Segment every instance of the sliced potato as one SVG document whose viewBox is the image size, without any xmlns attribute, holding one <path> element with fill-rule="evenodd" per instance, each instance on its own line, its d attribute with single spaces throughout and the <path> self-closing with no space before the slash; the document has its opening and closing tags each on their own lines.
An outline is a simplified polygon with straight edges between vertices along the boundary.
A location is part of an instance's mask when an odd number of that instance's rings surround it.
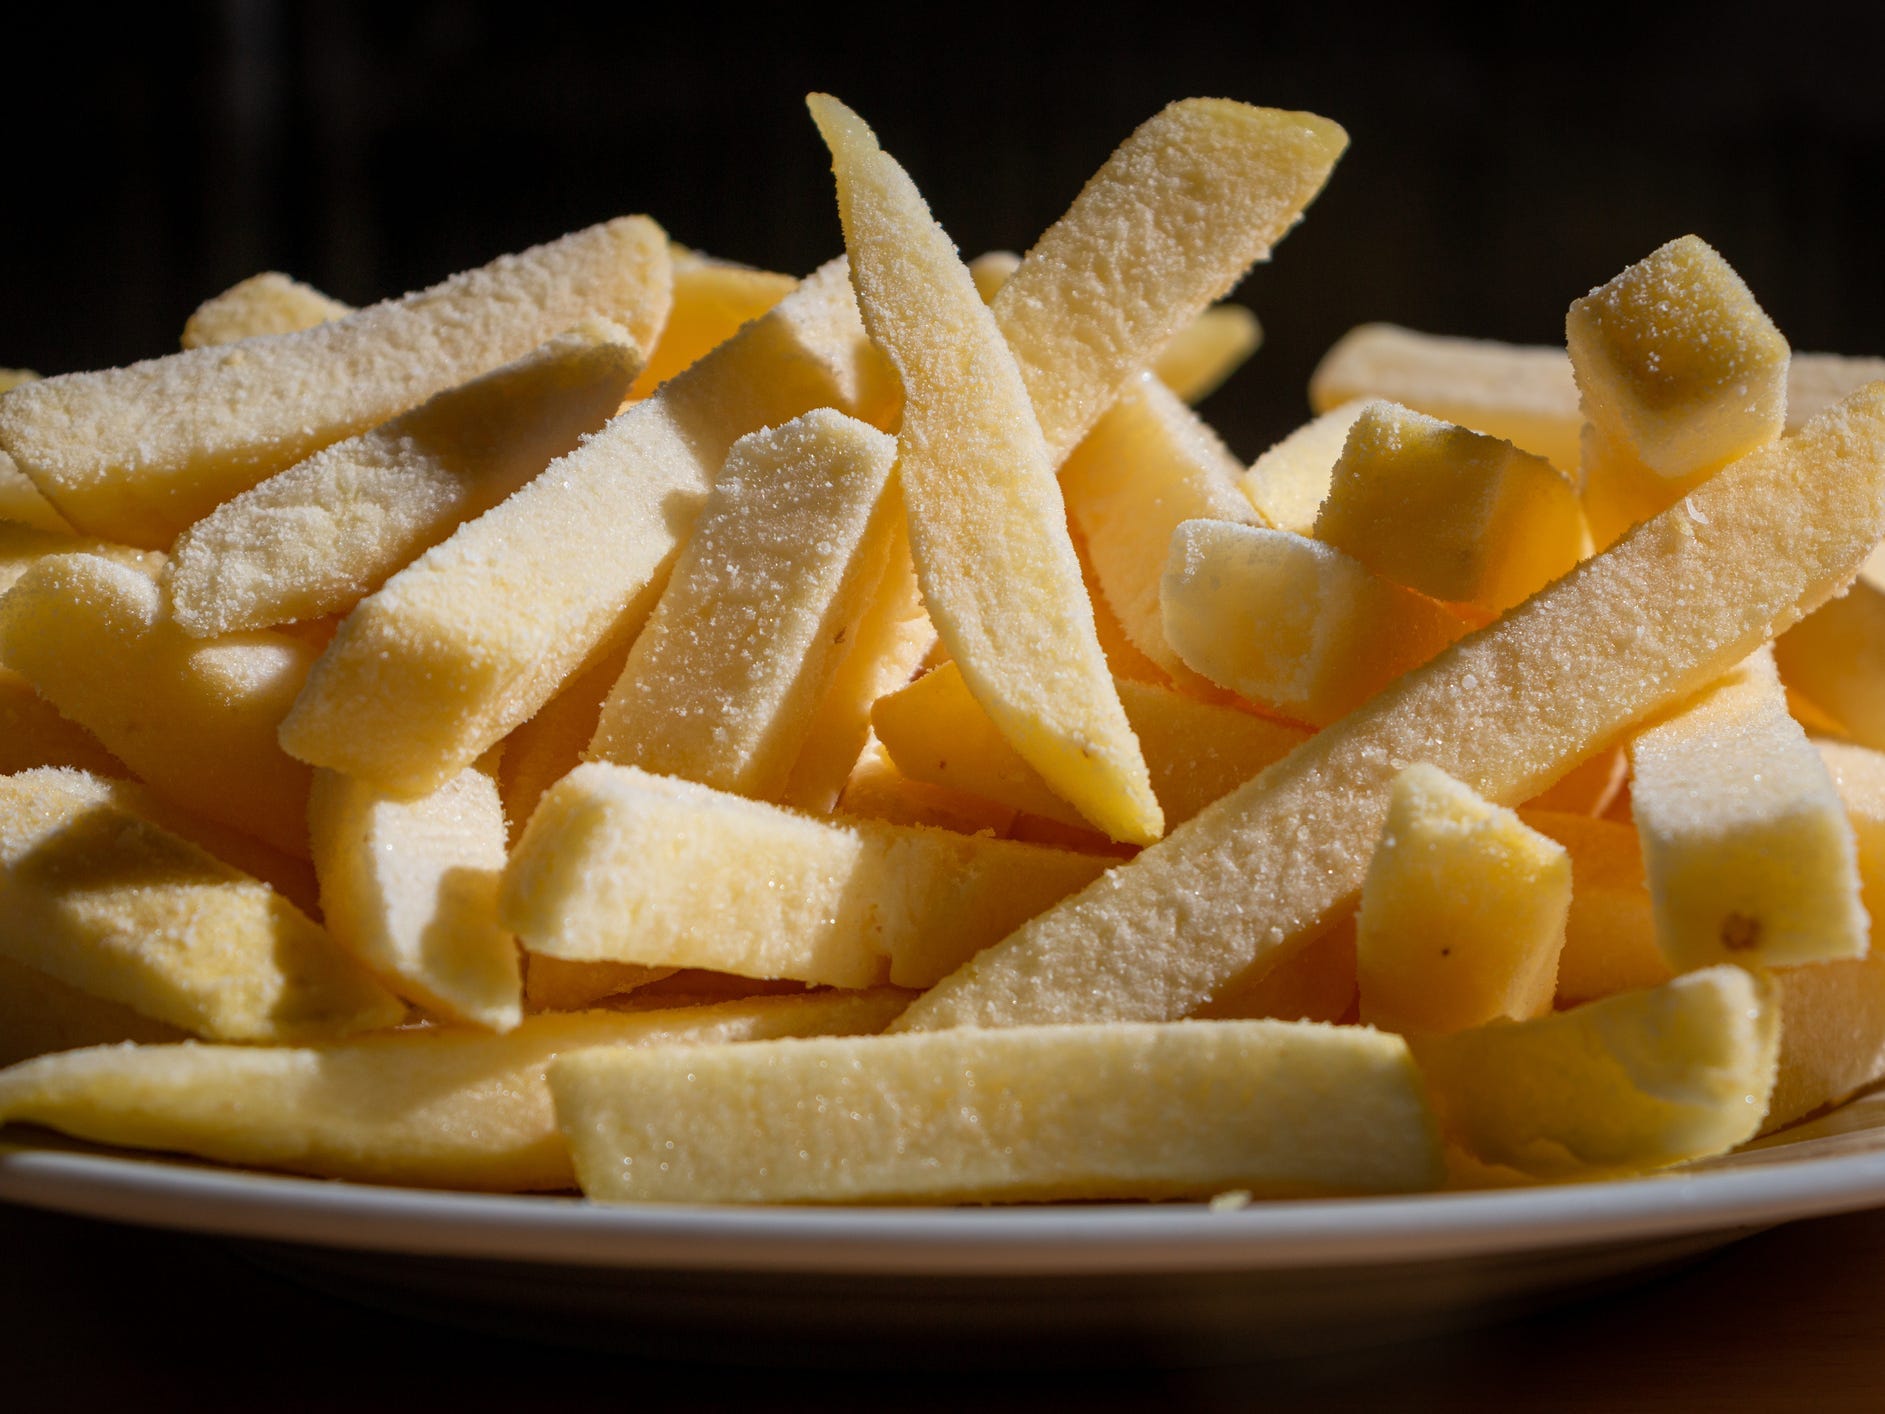
<svg viewBox="0 0 1885 1414">
<path fill-rule="evenodd" d="M 161 1043 L 185 1040 L 188 1033 L 147 1017 L 128 1006 L 92 995 L 39 970 L 0 954 L 0 1067 L 49 1053 L 123 1042 Z"/>
<path fill-rule="evenodd" d="M 72 528 L 19 469 L 7 452 L 0 451 L 0 523 L 10 523 L 58 533 L 70 533 Z"/>
<path fill-rule="evenodd" d="M 1334 408 L 1299 428 L 1260 456 L 1240 480 L 1241 489 L 1267 525 L 1302 536 L 1312 535 L 1319 511 L 1332 483 L 1334 471 L 1351 429 L 1367 405 L 1358 401 Z"/>
<path fill-rule="evenodd" d="M 671 309 L 651 354 L 626 396 L 640 400 L 734 335 L 744 325 L 764 315 L 798 285 L 792 276 L 732 264 L 677 247 L 673 251 L 673 288 Z"/>
<path fill-rule="evenodd" d="M 37 693 L 28 679 L 11 669 L 0 666 L 0 774 L 9 774 L 41 766 L 73 767 L 104 776 L 127 777 L 132 773 L 84 727 L 65 717 Z"/>
<path fill-rule="evenodd" d="M 605 1000 L 628 994 L 675 975 L 678 969 L 645 967 L 634 964 L 599 961 L 585 962 L 525 954 L 524 959 L 524 998 L 532 1012 L 583 1010 Z"/>
<path fill-rule="evenodd" d="M 1661 985 L 1675 975 L 1657 943 L 1652 902 L 1645 879 L 1641 846 L 1634 828 L 1625 823 L 1527 807 L 1519 812 L 1526 825 L 1561 845 L 1571 858 L 1572 894 L 1558 970 L 1557 995 L 1560 1005 L 1573 1005 L 1616 993 Z"/>
<path fill-rule="evenodd" d="M 1841 597 L 1835 598 L 1780 636 L 1774 644 L 1775 657 L 1783 679 L 1836 721 L 1853 740 L 1877 750 L 1885 750 L 1885 589 L 1861 576 Z"/>
<path fill-rule="evenodd" d="M 230 344 L 256 336 L 298 332 L 353 314 L 354 308 L 280 272 L 265 271 L 244 280 L 199 305 L 186 322 L 180 342 L 184 350 Z"/>
<path fill-rule="evenodd" d="M 1204 310 L 1170 340 L 1151 367 L 1154 375 L 1184 401 L 1195 404 L 1210 395 L 1260 347 L 1263 332 L 1255 314 L 1240 305 L 1223 303 Z"/>
</svg>

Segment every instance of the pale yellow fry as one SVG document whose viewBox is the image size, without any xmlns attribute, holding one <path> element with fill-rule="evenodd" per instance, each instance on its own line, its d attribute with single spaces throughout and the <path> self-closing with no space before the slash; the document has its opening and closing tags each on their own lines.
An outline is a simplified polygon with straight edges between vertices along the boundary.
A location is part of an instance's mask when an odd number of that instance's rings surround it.
<svg viewBox="0 0 1885 1414">
<path fill-rule="evenodd" d="M 92 995 L 39 970 L 0 954 L 0 1066 L 8 1066 L 42 1054 L 129 1041 L 151 1043 L 186 1040 L 187 1032 L 146 1017 L 128 1006 Z"/>
<path fill-rule="evenodd" d="M 1678 972 L 1721 962 L 1769 966 L 1865 956 L 1868 936 L 1853 831 L 1820 756 L 1789 712 L 1771 654 L 1763 650 L 1631 742 L 1631 803 L 1654 905 L 1659 945 Z"/>
<path fill-rule="evenodd" d="M 1014 747 L 1085 818 L 1115 839 L 1142 843 L 1158 838 L 1164 826 L 1141 755 L 1113 688 L 1066 525 L 1065 511 L 1021 375 L 988 307 L 913 183 L 857 116 L 834 99 L 816 94 L 807 101 L 832 152 L 853 277 L 866 327 L 901 376 L 905 404 L 897 455 L 911 544 L 930 617 L 980 702 Z"/>
<path fill-rule="evenodd" d="M 260 335 L 293 333 L 353 314 L 354 308 L 280 272 L 267 271 L 251 276 L 199 305 L 186 322 L 180 342 L 183 350 L 224 345 Z"/>
<path fill-rule="evenodd" d="M 1627 993 L 1536 1020 L 1494 1024 L 1452 1035 L 1416 1038 L 1413 1047 L 1448 1136 L 1479 1159 L 1547 1179 L 1639 1173 L 1721 1152 L 1756 1135 L 1773 1089 L 1782 1020 L 1772 985 L 1738 968 L 1724 965 L 1693 972 L 1651 990 Z"/>
<path fill-rule="evenodd" d="M 136 568 L 153 577 L 160 575 L 166 561 L 162 553 L 137 549 L 90 537 L 79 536 L 67 530 L 46 529 L 17 522 L 0 521 L 0 596 L 10 589 L 35 563 L 55 556 L 76 553 L 94 554 Z"/>
<path fill-rule="evenodd" d="M 1312 534 L 1321 506 L 1332 485 L 1334 469 L 1346 443 L 1349 432 L 1366 407 L 1366 402 L 1345 403 L 1304 424 L 1261 455 L 1243 476 L 1240 488 L 1267 525 L 1304 537 Z"/>
<path fill-rule="evenodd" d="M 1885 589 L 1861 576 L 1842 597 L 1832 600 L 1775 640 L 1775 655 L 1783 679 L 1836 721 L 1856 742 L 1885 751 Z"/>
<path fill-rule="evenodd" d="M 602 1000 L 626 994 L 674 975 L 679 969 L 645 967 L 635 964 L 600 961 L 573 961 L 545 956 L 524 954 L 524 996 L 531 1011 L 571 1011 L 585 1009 Z"/>
<path fill-rule="evenodd" d="M 557 1112 L 587 1196 L 616 1202 L 923 1202 L 1205 1196 L 1233 1187 L 1275 1196 L 1395 1191 L 1435 1186 L 1441 1170 L 1433 1120 L 1402 1041 L 1370 1030 L 1264 1021 L 1081 1027 L 789 1042 L 685 1051 L 598 1050 L 558 1058 L 549 1071 Z"/>
<path fill-rule="evenodd" d="M 512 842 L 521 834 L 543 793 L 581 762 L 598 724 L 604 699 L 620 676 L 632 643 L 625 641 L 566 682 L 556 696 L 504 738 L 499 753 L 499 780 Z"/>
<path fill-rule="evenodd" d="M 225 1040 L 279 1043 L 331 1037 L 398 1024 L 406 1009 L 279 894 L 145 817 L 136 789 L 74 771 L 43 769 L 0 778 L 0 953 L 82 990 L 192 1033 Z"/>
<path fill-rule="evenodd" d="M 642 216 L 615 220 L 453 277 L 437 286 L 300 332 L 188 351 L 113 370 L 65 375 L 18 388 L 0 400 L 0 446 L 75 527 L 125 542 L 161 549 L 216 505 L 333 442 L 366 430 L 479 373 L 505 363 L 586 318 L 607 317 L 625 325 L 643 348 L 652 346 L 667 312 L 670 283 L 667 243 L 659 227 Z"/>
<path fill-rule="evenodd" d="M 517 1025 L 522 1015 L 522 977 L 516 943 L 497 921 L 497 892 L 506 859 L 507 828 L 497 786 L 490 773 L 473 766 L 430 795 L 407 799 L 388 796 L 370 786 L 328 771 L 316 772 L 309 808 L 310 840 L 320 886 L 322 914 L 330 935 L 400 995 L 422 1006 L 437 1019 L 502 1031 Z"/>
<path fill-rule="evenodd" d="M 40 380 L 40 375 L 36 372 L 28 369 L 0 368 L 0 393 L 4 393 L 27 383 Z"/>
<path fill-rule="evenodd" d="M 1089 429 L 1127 378 L 1152 363 L 1169 341 L 1272 250 L 1319 192 L 1347 144 L 1347 133 L 1326 118 L 1214 99 L 1190 99 L 1173 103 L 1135 130 L 1086 185 L 1067 213 L 1044 234 L 992 303 L 996 320 L 1020 368 L 1052 462 L 1058 464 Z"/>
<path fill-rule="evenodd" d="M 0 451 L 0 523 L 12 523 L 56 533 L 71 533 L 71 527 L 19 469 L 7 452 Z"/>
<path fill-rule="evenodd" d="M 1260 346 L 1263 334 L 1257 317 L 1243 306 L 1227 303 L 1205 309 L 1173 337 L 1152 365 L 1152 372 L 1178 396 L 1188 403 L 1199 403 L 1224 383 Z"/>
<path fill-rule="evenodd" d="M 506 497 L 613 417 L 642 359 L 627 330 L 598 319 L 550 340 L 520 359 L 445 392 L 373 430 L 334 444 L 226 502 L 182 534 L 173 550 L 165 584 L 173 614 L 184 630 L 200 637 L 345 612 L 416 556 Z"/>
<path fill-rule="evenodd" d="M 1557 1000 L 1562 1005 L 1573 1005 L 1619 992 L 1661 985 L 1675 974 L 1657 944 L 1652 904 L 1645 880 L 1641 846 L 1633 826 L 1620 822 L 1527 807 L 1520 809 L 1520 817 L 1531 828 L 1561 844 L 1570 856 L 1573 882 L 1564 946 L 1559 959 Z"/>
<path fill-rule="evenodd" d="M 645 620 L 731 444 L 746 433 L 825 405 L 871 419 L 882 415 L 891 378 L 863 334 L 844 263 L 835 261 L 809 277 L 773 310 L 608 425 L 505 502 L 463 526 L 365 599 L 343 625 L 283 727 L 282 745 L 305 760 L 411 793 L 424 793 L 463 769 L 550 699 L 571 677 L 635 634 Z"/>
<path fill-rule="evenodd" d="M 673 300 L 669 316 L 648 360 L 627 394 L 632 400 L 644 397 L 732 336 L 747 323 L 764 315 L 799 283 L 792 276 L 726 263 L 677 246 L 673 248 Z"/>
<path fill-rule="evenodd" d="M 1885 531 L 1885 383 L 1855 393 L 1790 439 L 1733 463 L 1687 498 L 1485 629 L 1453 646 L 1097 884 L 1029 923 L 919 1000 L 899 1024 L 909 1028 L 1182 1017 L 1260 958 L 1280 958 L 1325 929 L 1356 898 L 1395 773 L 1418 760 L 1434 763 L 1497 804 L 1521 803 L 1635 722 L 1715 678 L 1841 586 Z"/>
<path fill-rule="evenodd" d="M 882 574 L 896 512 L 891 480 L 896 440 L 836 411 L 819 408 L 779 427 L 749 434 L 734 444 L 650 620 L 632 647 L 621 675 L 603 705 L 588 756 L 669 774 L 758 799 L 778 799 L 813 727 L 813 715 Z"/>
<path fill-rule="evenodd" d="M 0 776 L 40 766 L 72 767 L 107 776 L 124 777 L 131 774 L 86 728 L 63 716 L 35 690 L 29 680 L 17 672 L 0 665 Z"/>
<path fill-rule="evenodd" d="M 1068 458 L 1060 471 L 1060 487 L 1100 588 L 1132 645 L 1180 685 L 1197 685 L 1200 681 L 1166 639 L 1161 603 L 1161 587 L 1167 547 L 1178 525 L 1193 518 L 1255 525 L 1261 519 L 1237 487 L 1243 468 L 1209 427 L 1171 390 L 1149 375 L 1133 379 Z"/>
<path fill-rule="evenodd" d="M 203 1045 L 104 1047 L 47 1057 L 0 1072 L 0 1122 L 34 1123 L 107 1144 L 189 1153 L 221 1161 L 359 1181 L 498 1191 L 557 1190 L 575 1186 L 566 1146 L 557 1128 L 544 1072 L 554 1055 L 596 1046 L 684 1046 L 796 1035 L 876 1031 L 903 1005 L 903 993 L 759 998 L 698 1007 L 628 1014 L 606 1011 L 532 1017 L 507 1034 L 417 1028 L 321 1046 L 263 1048 Z"/>
</svg>

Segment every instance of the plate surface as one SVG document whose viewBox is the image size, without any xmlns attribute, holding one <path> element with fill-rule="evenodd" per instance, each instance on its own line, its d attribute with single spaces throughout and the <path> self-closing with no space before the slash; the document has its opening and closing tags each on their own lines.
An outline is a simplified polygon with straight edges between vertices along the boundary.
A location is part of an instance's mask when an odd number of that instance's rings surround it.
<svg viewBox="0 0 1885 1414">
<path fill-rule="evenodd" d="M 1511 1314 L 1641 1277 L 1778 1222 L 1885 1205 L 1885 1093 L 1876 1093 L 1740 1153 L 1655 1178 L 1516 1190 L 1245 1205 L 1078 1205 L 999 1209 L 708 1208 L 592 1205 L 575 1198 L 491 1196 L 404 1190 L 251 1173 L 93 1149 L 16 1129 L 0 1141 L 0 1200 L 235 1239 L 266 1263 L 360 1300 L 449 1320 L 578 1343 L 710 1355 L 736 1325 L 753 1359 L 907 1358 L 909 1347 L 974 1340 L 975 1360 L 1240 1358 L 1404 1337 Z"/>
</svg>

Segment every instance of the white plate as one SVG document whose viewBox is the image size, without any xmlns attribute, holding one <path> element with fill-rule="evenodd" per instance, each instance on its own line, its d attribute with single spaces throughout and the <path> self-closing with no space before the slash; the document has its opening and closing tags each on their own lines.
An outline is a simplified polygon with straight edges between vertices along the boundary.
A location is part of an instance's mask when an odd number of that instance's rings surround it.
<svg viewBox="0 0 1885 1414">
<path fill-rule="evenodd" d="M 13 1131 L 0 1147 L 0 1200 L 235 1239 L 264 1261 L 359 1299 L 496 1329 L 678 1354 L 723 1354 L 725 1331 L 737 1322 L 751 1358 L 902 1358 L 910 1346 L 973 1340 L 976 1359 L 1079 1357 L 1218 1359 L 1398 1337 L 1505 1314 L 1642 1276 L 1782 1221 L 1885 1205 L 1885 1092 L 1722 1160 L 1649 1179 L 1492 1192 L 1260 1204 L 1224 1211 L 1197 1205 L 1090 1205 L 995 1209 L 811 1209 L 602 1206 L 562 1197 L 506 1197 L 414 1191 L 258 1174 L 100 1151 Z"/>
</svg>

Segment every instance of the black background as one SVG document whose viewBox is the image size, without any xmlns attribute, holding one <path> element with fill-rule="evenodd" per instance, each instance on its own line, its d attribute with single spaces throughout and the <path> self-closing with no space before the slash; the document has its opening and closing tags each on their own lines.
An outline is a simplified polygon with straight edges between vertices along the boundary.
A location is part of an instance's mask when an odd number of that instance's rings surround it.
<svg viewBox="0 0 1885 1414">
<path fill-rule="evenodd" d="M 1322 112 L 1347 126 L 1353 145 L 1306 221 L 1239 291 L 1267 326 L 1267 347 L 1205 410 L 1246 458 L 1302 419 L 1306 374 L 1341 331 L 1367 319 L 1524 342 L 1559 340 L 1567 301 L 1669 238 L 1693 230 L 1721 248 L 1798 347 L 1884 354 L 1885 5 L 1563 7 L 1466 18 L 1420 5 L 1089 6 L 1064 15 L 1035 9 L 660 6 L 577 7 L 442 0 L 406 5 L 245 0 L 175 6 L 29 8 L 14 0 L 0 29 L 0 363 L 58 372 L 167 352 L 193 304 L 258 268 L 282 268 L 352 302 L 371 301 L 618 212 L 647 210 L 678 239 L 726 257 L 802 274 L 841 247 L 827 161 L 801 103 L 809 88 L 837 92 L 874 124 L 965 253 L 1028 246 L 1131 127 L 1172 98 L 1205 93 Z"/>
</svg>

